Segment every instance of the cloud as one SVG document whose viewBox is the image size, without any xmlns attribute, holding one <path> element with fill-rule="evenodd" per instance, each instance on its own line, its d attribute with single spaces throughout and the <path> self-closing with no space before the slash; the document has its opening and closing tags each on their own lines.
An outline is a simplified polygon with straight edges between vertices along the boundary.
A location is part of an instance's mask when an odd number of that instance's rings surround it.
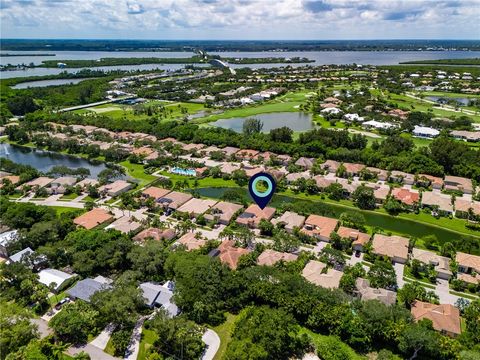
<svg viewBox="0 0 480 360">
<path fill-rule="evenodd" d="M 397 21 L 411 19 L 420 15 L 424 12 L 421 11 L 400 11 L 396 12 L 392 12 L 385 14 L 384 19 L 387 20 Z"/>
<path fill-rule="evenodd" d="M 141 14 L 145 12 L 145 11 L 142 5 L 136 2 L 127 2 L 127 12 L 130 14 Z"/>
<path fill-rule="evenodd" d="M 334 8 L 329 4 L 324 1 L 320 0 L 316 0 L 318 1 L 306 1 L 304 4 L 305 9 L 306 9 L 311 12 L 316 13 L 330 11 Z"/>
</svg>

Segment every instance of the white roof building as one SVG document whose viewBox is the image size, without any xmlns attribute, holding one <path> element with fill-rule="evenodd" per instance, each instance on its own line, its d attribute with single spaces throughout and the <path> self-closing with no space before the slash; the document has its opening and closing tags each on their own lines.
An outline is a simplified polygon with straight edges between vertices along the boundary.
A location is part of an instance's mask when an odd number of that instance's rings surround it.
<svg viewBox="0 0 480 360">
<path fill-rule="evenodd" d="M 53 282 L 55 285 L 54 290 L 56 291 L 69 279 L 77 275 L 75 274 L 72 275 L 59 270 L 49 268 L 42 270 L 38 273 L 39 277 L 39 282 L 49 287 Z"/>
<path fill-rule="evenodd" d="M 342 112 L 343 111 L 338 108 L 332 107 L 328 108 L 326 108 L 321 110 L 321 113 L 330 114 L 338 114 Z"/>
<path fill-rule="evenodd" d="M 439 135 L 440 133 L 439 131 L 433 128 L 429 127 L 419 126 L 415 125 L 413 132 L 412 130 L 413 135 L 417 137 L 428 138 L 433 138 Z"/>
<path fill-rule="evenodd" d="M 387 122 L 379 122 L 375 120 L 369 120 L 371 121 L 367 121 L 362 124 L 362 127 L 370 128 L 383 129 L 389 129 L 395 127 L 395 125 L 391 123 Z"/>
<path fill-rule="evenodd" d="M 344 119 L 348 121 L 359 122 L 363 122 L 365 120 L 364 117 L 359 116 L 357 113 L 349 113 L 344 115 Z"/>
</svg>

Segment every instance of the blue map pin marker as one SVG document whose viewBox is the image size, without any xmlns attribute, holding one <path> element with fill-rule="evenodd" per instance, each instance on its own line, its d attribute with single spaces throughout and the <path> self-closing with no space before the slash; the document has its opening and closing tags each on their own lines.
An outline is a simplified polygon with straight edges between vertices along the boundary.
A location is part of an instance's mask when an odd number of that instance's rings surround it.
<svg viewBox="0 0 480 360">
<path fill-rule="evenodd" d="M 269 174 L 261 172 L 251 177 L 249 183 L 249 191 L 250 195 L 260 208 L 263 210 L 270 201 L 275 191 L 276 185 L 275 179 Z M 257 190 L 256 186 L 259 181 L 264 181 L 267 185 L 267 190 L 263 192 Z"/>
</svg>

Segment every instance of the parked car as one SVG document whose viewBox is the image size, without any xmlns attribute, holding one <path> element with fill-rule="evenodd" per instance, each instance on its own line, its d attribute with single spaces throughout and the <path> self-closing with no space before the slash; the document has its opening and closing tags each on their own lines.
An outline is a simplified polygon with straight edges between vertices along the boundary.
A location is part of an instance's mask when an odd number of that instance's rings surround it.
<svg viewBox="0 0 480 360">
<path fill-rule="evenodd" d="M 358 249 L 355 253 L 355 257 L 359 258 L 361 254 L 361 251 L 359 250 Z"/>
<path fill-rule="evenodd" d="M 55 305 L 55 309 L 58 310 L 60 310 L 62 306 L 66 303 L 68 303 L 71 299 L 69 297 L 65 297 L 65 298 L 61 300 Z"/>
</svg>

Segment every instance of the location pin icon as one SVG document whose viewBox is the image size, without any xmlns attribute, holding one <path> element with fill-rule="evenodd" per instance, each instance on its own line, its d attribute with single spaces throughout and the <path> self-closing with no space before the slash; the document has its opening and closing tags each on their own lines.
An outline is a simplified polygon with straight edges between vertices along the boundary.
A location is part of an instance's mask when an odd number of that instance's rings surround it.
<svg viewBox="0 0 480 360">
<path fill-rule="evenodd" d="M 249 187 L 248 185 L 250 195 L 259 207 L 263 210 L 270 201 L 275 191 L 276 185 L 275 179 L 269 174 L 261 172 L 251 177 L 249 183 Z M 262 181 L 266 183 L 267 187 L 266 191 L 259 191 L 256 187 L 259 181 Z"/>
</svg>

